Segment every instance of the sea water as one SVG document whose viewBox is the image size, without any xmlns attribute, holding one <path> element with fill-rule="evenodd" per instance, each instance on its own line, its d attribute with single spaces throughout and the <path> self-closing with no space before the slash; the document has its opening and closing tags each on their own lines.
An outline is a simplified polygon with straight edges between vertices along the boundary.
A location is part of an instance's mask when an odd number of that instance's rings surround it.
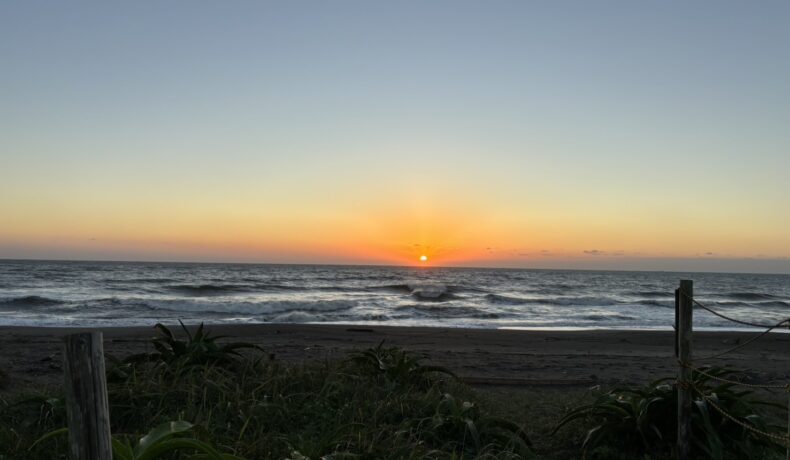
<svg viewBox="0 0 790 460">
<path fill-rule="evenodd" d="M 739 319 L 769 323 L 790 317 L 790 275 L 650 272 L 356 266 L 159 263 L 0 261 L 0 325 L 59 326 L 111 326 L 152 325 L 157 322 L 214 323 L 338 323 L 376 325 L 496 328 L 671 329 L 674 316 L 674 291 L 680 279 L 693 279 L 696 298 L 705 305 Z M 731 329 L 742 327 L 698 309 L 693 320 L 696 328 Z"/>
</svg>

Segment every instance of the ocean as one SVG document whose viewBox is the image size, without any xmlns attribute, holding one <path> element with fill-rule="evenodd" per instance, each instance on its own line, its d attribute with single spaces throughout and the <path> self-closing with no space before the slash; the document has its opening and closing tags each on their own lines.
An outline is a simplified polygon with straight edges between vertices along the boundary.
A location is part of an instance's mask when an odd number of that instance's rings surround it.
<svg viewBox="0 0 790 460">
<path fill-rule="evenodd" d="M 299 265 L 92 262 L 0 261 L 0 325 L 55 326 L 111 326 L 152 325 L 157 322 L 212 323 L 334 323 L 375 325 L 483 328 L 641 329 L 671 329 L 674 315 L 674 291 L 680 279 L 693 279 L 696 298 L 704 304 L 738 319 L 774 323 L 790 316 L 790 275 L 604 271 Z M 732 330 L 742 327 L 697 309 L 694 320 L 695 328 Z"/>
</svg>

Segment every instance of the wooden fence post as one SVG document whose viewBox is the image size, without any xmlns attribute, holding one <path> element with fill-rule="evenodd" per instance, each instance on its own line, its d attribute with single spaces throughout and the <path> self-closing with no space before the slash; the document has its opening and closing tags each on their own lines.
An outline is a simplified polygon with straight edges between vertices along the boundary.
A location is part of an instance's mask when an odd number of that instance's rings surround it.
<svg viewBox="0 0 790 460">
<path fill-rule="evenodd" d="M 676 309 L 677 358 L 679 363 L 677 388 L 678 394 L 677 442 L 678 460 L 689 460 L 692 441 L 692 429 L 691 425 L 692 409 L 692 390 L 690 386 L 692 370 L 686 366 L 691 364 L 692 349 L 693 313 L 693 282 L 689 280 L 681 280 L 676 300 L 677 304 Z"/>
<path fill-rule="evenodd" d="M 73 460 L 112 460 L 112 453 L 110 431 L 110 423 L 103 351 L 103 337 L 101 332 L 92 332 L 67 335 L 64 339 L 64 364 L 66 404 L 69 434 L 70 455 Z"/>
</svg>

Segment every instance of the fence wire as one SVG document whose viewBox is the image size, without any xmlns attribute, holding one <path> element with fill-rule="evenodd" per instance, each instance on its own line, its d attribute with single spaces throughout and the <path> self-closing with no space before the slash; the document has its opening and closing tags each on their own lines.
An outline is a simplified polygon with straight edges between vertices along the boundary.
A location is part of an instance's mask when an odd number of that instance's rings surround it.
<svg viewBox="0 0 790 460">
<path fill-rule="evenodd" d="M 790 383 L 784 384 L 753 384 L 717 376 L 709 373 L 699 368 L 693 366 L 689 364 L 680 362 L 680 365 L 709 378 L 722 382 L 745 387 L 759 389 L 783 389 L 790 392 Z"/>
<path fill-rule="evenodd" d="M 758 434 L 773 440 L 778 441 L 784 446 L 790 448 L 790 436 L 785 436 L 767 432 L 760 429 L 750 424 L 744 422 L 731 415 L 721 408 L 707 395 L 693 384 L 694 383 L 689 382 L 689 386 L 696 392 L 709 404 L 724 417 L 737 424 L 743 428 L 753 433 Z"/>
<path fill-rule="evenodd" d="M 713 400 L 690 381 L 676 381 L 680 387 L 693 389 L 697 393 L 712 407 L 724 417 L 751 432 L 768 438 L 786 447 L 788 460 L 790 460 L 790 383 L 782 384 L 752 384 L 717 376 L 696 367 L 691 364 L 679 360 L 680 365 L 714 380 L 745 387 L 759 389 L 786 389 L 788 396 L 788 427 L 787 436 L 767 432 L 736 418 L 720 407 Z M 790 317 L 775 324 L 766 324 L 736 319 L 723 314 L 704 305 L 692 297 L 682 292 L 677 291 L 694 304 L 714 315 L 731 322 L 758 328 L 767 329 L 741 344 L 718 353 L 712 355 L 695 358 L 695 360 L 705 360 L 718 358 L 742 348 L 765 336 L 773 330 L 786 325 L 790 328 Z"/>
<path fill-rule="evenodd" d="M 766 324 L 758 323 L 736 319 L 723 314 L 706 306 L 691 296 L 689 296 L 685 293 L 681 292 L 683 296 L 690 300 L 696 305 L 705 310 L 723 319 L 744 325 L 760 328 L 769 328 L 774 329 L 786 323 L 790 326 L 790 318 L 785 319 L 776 324 Z"/>
<path fill-rule="evenodd" d="M 769 333 L 789 320 L 785 320 L 777 324 L 760 333 L 741 344 L 736 345 L 736 346 L 715 354 L 699 357 L 696 358 L 696 360 L 706 360 L 719 358 L 725 355 L 738 350 L 745 347 L 761 338 Z"/>
<path fill-rule="evenodd" d="M 753 337 L 741 344 L 716 354 L 696 358 L 696 360 L 705 360 L 719 358 L 727 354 L 740 349 L 752 343 L 766 335 L 773 330 L 786 325 L 790 328 L 790 318 L 784 319 L 775 324 L 765 324 L 741 320 L 730 317 L 706 306 L 687 294 L 681 292 L 679 293 L 701 308 L 719 317 L 732 322 L 744 325 L 761 328 L 765 328 L 766 330 Z"/>
</svg>

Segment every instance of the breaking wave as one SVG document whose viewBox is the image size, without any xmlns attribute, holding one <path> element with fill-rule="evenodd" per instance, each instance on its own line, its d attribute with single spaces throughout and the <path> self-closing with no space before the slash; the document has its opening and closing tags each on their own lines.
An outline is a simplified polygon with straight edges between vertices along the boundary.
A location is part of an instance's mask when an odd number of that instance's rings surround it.
<svg viewBox="0 0 790 460">
<path fill-rule="evenodd" d="M 631 316 L 616 314 L 593 314 L 587 315 L 582 317 L 583 319 L 591 321 L 606 321 L 610 320 L 625 321 L 629 321 L 637 319 Z"/>
<path fill-rule="evenodd" d="M 455 292 L 462 290 L 462 288 L 436 283 L 410 283 L 408 284 L 398 284 L 390 285 L 370 286 L 368 289 L 376 291 L 386 291 L 396 293 L 409 295 L 420 301 L 427 301 L 442 302 L 461 298 Z"/>
<path fill-rule="evenodd" d="M 664 291 L 652 291 L 648 290 L 648 291 L 642 290 L 644 291 L 629 291 L 625 293 L 628 295 L 650 298 L 664 298 L 671 297 L 673 293 Z"/>
<path fill-rule="evenodd" d="M 436 317 L 450 317 L 459 318 L 463 317 L 474 318 L 498 318 L 502 315 L 492 312 L 487 312 L 478 308 L 467 306 L 453 306 L 437 304 L 431 304 L 421 303 L 419 304 L 412 304 L 399 306 L 395 310 L 402 311 L 415 312 L 419 314 Z"/>
<path fill-rule="evenodd" d="M 535 304 L 537 299 L 528 299 L 496 294 L 488 294 L 484 297 L 488 302 L 492 304 L 513 305 L 518 305 Z"/>
<path fill-rule="evenodd" d="M 322 322 L 469 327 L 669 327 L 673 320 L 674 293 L 679 274 L 669 273 L 470 269 L 447 269 L 388 267 L 243 265 L 206 264 L 159 264 L 18 262 L 0 261 L 0 324 L 59 325 L 150 325 L 158 321 L 213 322 Z M 694 274 L 700 302 L 745 317 L 785 317 L 790 309 L 790 278 L 704 274 Z M 701 327 L 733 327 L 722 319 L 709 315 L 700 315 L 695 319 Z"/>
<path fill-rule="evenodd" d="M 15 307 L 36 307 L 57 305 L 63 303 L 63 301 L 35 295 L 31 295 L 29 296 L 17 297 L 0 300 L 0 306 Z"/>
<path fill-rule="evenodd" d="M 767 294 L 752 292 L 733 292 L 731 293 L 724 294 L 721 296 L 739 300 L 750 301 L 765 300 L 769 300 L 776 299 L 777 297 Z"/>
<path fill-rule="evenodd" d="M 716 302 L 716 305 L 726 307 L 769 307 L 779 308 L 790 307 L 790 302 L 786 301 L 774 300 L 769 301 L 763 301 L 747 303 L 745 302 L 722 301 Z"/>
<path fill-rule="evenodd" d="M 245 293 L 250 293 L 272 291 L 281 291 L 302 290 L 302 288 L 291 286 L 276 284 L 261 284 L 257 285 L 237 284 L 202 284 L 198 285 L 174 285 L 166 286 L 167 290 L 185 295 L 199 297 L 218 296 Z"/>
<path fill-rule="evenodd" d="M 162 300 L 145 302 L 147 307 L 154 310 L 164 310 L 197 313 L 264 315 L 295 311 L 312 312 L 334 312 L 351 309 L 358 305 L 357 301 L 347 300 L 323 300 L 311 301 L 289 300 L 253 302 L 229 302 L 193 301 L 176 299 L 178 300 Z"/>
<path fill-rule="evenodd" d="M 634 302 L 626 302 L 631 303 L 638 305 L 650 306 L 659 307 L 670 308 L 674 308 L 674 300 L 661 300 L 650 299 L 646 300 L 641 300 Z"/>
</svg>

